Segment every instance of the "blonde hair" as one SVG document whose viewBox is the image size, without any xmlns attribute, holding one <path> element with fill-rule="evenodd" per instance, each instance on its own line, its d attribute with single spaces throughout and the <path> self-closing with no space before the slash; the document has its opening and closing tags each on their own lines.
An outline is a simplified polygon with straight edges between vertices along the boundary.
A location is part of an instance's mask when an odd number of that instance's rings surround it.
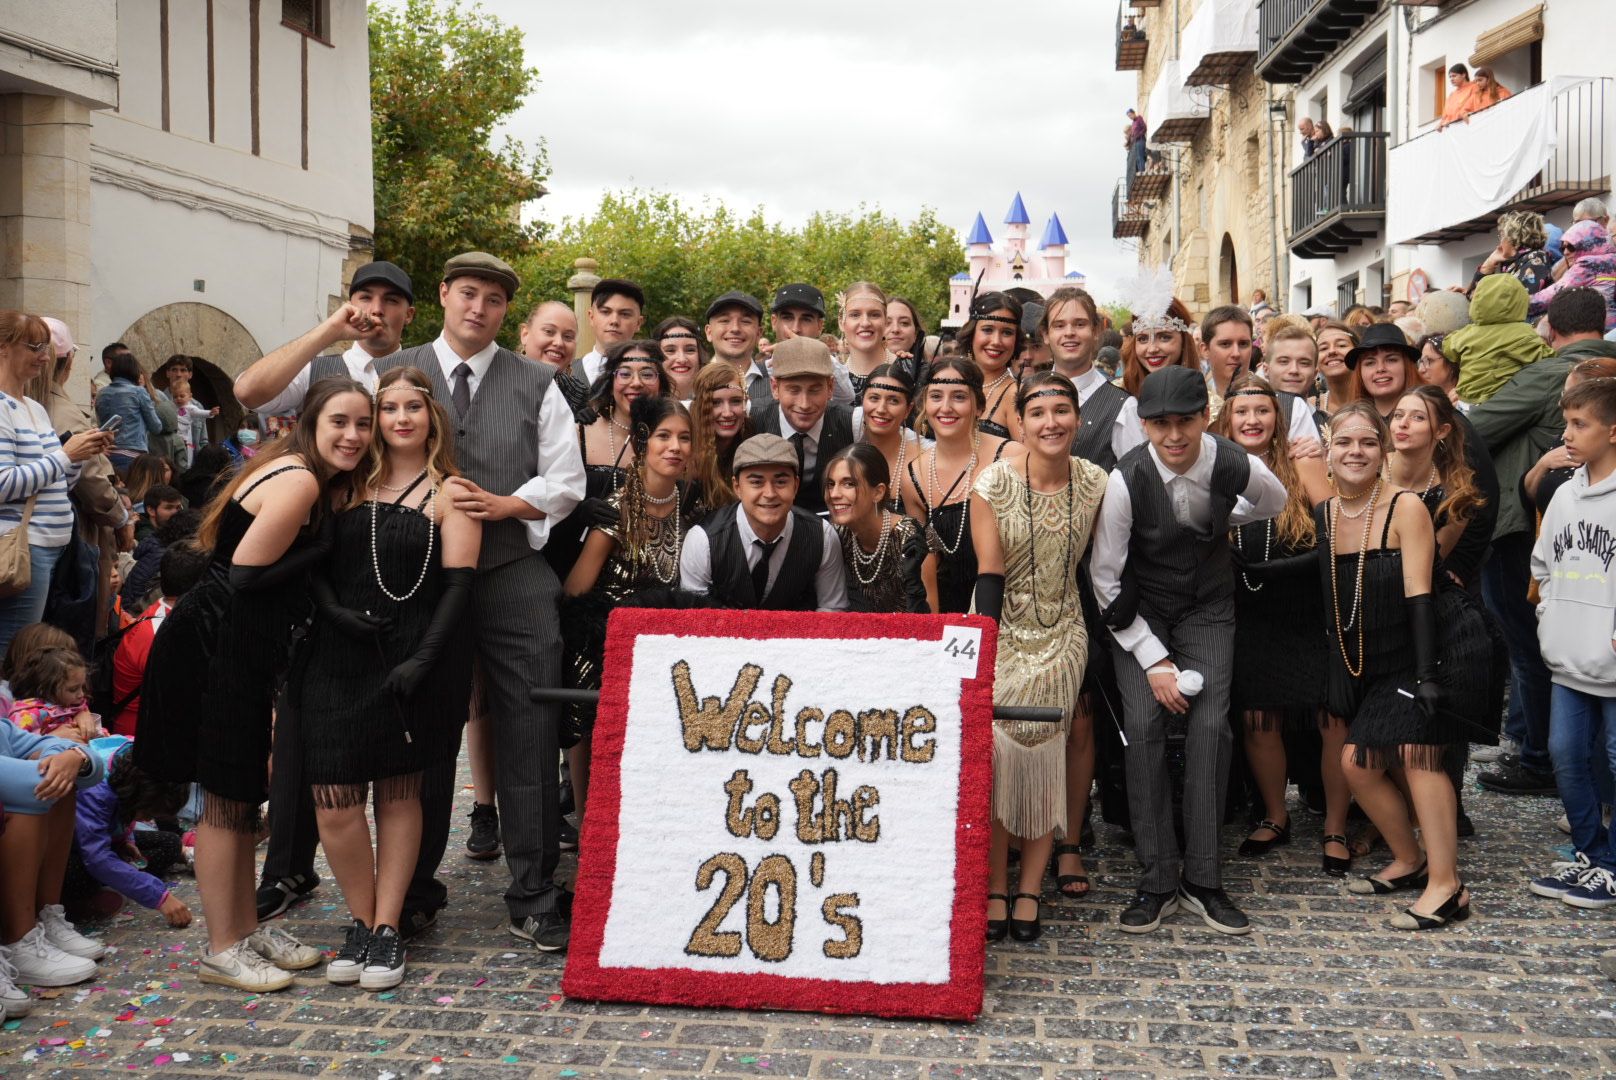
<svg viewBox="0 0 1616 1080">
<path fill-rule="evenodd" d="M 844 313 L 848 303 L 857 296 L 866 295 L 872 296 L 880 302 L 884 310 L 890 300 L 884 290 L 873 282 L 865 281 L 856 281 L 845 288 L 838 296 L 838 302 Z"/>
<path fill-rule="evenodd" d="M 1519 250 L 1528 250 L 1542 248 L 1548 242 L 1543 215 L 1532 211 L 1514 211 L 1502 215 L 1498 222 L 1498 235 Z"/>
<path fill-rule="evenodd" d="M 367 492 L 374 489 L 384 476 L 386 447 L 379 433 L 379 420 L 382 395 L 401 384 L 422 392 L 426 402 L 430 421 L 426 445 L 428 482 L 439 487 L 446 478 L 460 475 L 454 461 L 451 428 L 446 411 L 433 394 L 430 378 L 417 367 L 400 367 L 389 370 L 380 377 L 372 409 L 376 420 L 373 424 L 374 433 L 367 454 L 364 487 Z"/>
</svg>

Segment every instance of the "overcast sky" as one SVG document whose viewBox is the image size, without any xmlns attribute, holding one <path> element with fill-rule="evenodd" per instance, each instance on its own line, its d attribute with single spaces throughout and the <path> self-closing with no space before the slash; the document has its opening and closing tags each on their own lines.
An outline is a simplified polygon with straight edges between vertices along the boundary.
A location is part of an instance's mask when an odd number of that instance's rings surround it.
<svg viewBox="0 0 1616 1080">
<path fill-rule="evenodd" d="M 997 241 L 1012 196 L 1020 190 L 1033 220 L 1034 242 L 1052 210 L 1059 213 L 1071 241 L 1067 267 L 1084 271 L 1102 299 L 1115 297 L 1114 283 L 1134 265 L 1134 254 L 1110 237 L 1110 196 L 1123 167 L 1122 131 L 1135 89 L 1134 74 L 1114 71 L 1115 4 L 1106 0 L 1026 0 L 1018 4 L 980 4 L 949 0 L 822 0 L 797 6 L 729 0 L 623 0 L 535 3 L 530 0 L 482 0 L 485 8 L 524 31 L 527 57 L 543 81 L 507 129 L 525 141 L 547 138 L 552 175 L 537 214 L 551 221 L 590 213 L 604 191 L 635 186 L 669 191 L 696 205 L 709 197 L 741 210 L 761 205 L 769 218 L 797 224 L 816 210 L 853 211 L 865 203 L 907 221 L 928 205 L 963 236 L 980 209 Z"/>
</svg>

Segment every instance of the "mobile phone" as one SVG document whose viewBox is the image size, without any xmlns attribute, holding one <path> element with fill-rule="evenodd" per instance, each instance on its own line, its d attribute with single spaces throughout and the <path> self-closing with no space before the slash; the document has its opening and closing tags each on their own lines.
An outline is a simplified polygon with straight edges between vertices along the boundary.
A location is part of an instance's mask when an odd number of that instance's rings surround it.
<svg viewBox="0 0 1616 1080">
<path fill-rule="evenodd" d="M 121 424 L 123 419 L 121 415 L 114 415 L 99 426 L 99 430 L 109 433 L 115 432 Z"/>
</svg>

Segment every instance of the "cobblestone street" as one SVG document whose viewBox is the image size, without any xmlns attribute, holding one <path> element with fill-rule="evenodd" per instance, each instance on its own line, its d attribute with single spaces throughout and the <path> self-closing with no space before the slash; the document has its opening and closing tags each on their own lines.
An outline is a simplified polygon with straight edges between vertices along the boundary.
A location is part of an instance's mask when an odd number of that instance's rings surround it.
<svg viewBox="0 0 1616 1080">
<path fill-rule="evenodd" d="M 1131 937 L 1115 929 L 1135 869 L 1115 830 L 1101 825 L 1093 898 L 1046 907 L 1046 934 L 1034 945 L 1001 944 L 989 952 L 985 1013 L 974 1025 L 595 1004 L 564 999 L 559 990 L 563 959 L 539 954 L 503 930 L 503 869 L 460 858 L 464 832 L 457 829 L 446 864 L 452 907 L 411 949 L 409 977 L 397 991 L 378 995 L 327 985 L 316 969 L 283 994 L 256 997 L 199 986 L 192 971 L 202 930 L 168 931 L 155 914 L 136 909 L 95 928 L 114 947 L 95 981 L 52 994 L 0 1035 L 0 1077 L 34 1077 L 121 1073 L 493 1077 L 687 1076 L 697 1074 L 840 1078 L 1067 1078 L 1190 1075 L 1375 1078 L 1616 1076 L 1616 985 L 1597 974 L 1594 954 L 1616 943 L 1610 914 L 1581 912 L 1525 892 L 1526 875 L 1565 855 L 1555 799 L 1510 799 L 1470 789 L 1466 802 L 1480 833 L 1460 849 L 1477 916 L 1455 928 L 1418 935 L 1385 928 L 1396 898 L 1355 898 L 1318 873 L 1319 818 L 1298 809 L 1296 838 L 1265 861 L 1231 860 L 1225 878 L 1258 927 L 1248 939 L 1222 937 L 1182 914 L 1151 936 Z M 306 942 L 334 946 L 344 913 L 330 880 L 286 920 Z M 181 876 L 175 889 L 195 906 L 194 880 Z"/>
</svg>

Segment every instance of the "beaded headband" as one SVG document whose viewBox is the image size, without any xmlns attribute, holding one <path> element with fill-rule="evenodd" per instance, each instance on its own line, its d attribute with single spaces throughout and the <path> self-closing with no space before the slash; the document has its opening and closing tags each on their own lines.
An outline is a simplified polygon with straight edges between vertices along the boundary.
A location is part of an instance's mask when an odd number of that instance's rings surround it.
<svg viewBox="0 0 1616 1080">
<path fill-rule="evenodd" d="M 424 387 L 401 380 L 378 389 L 374 395 L 378 399 L 384 393 L 395 390 L 406 389 L 420 392 L 429 398 L 433 397 L 430 387 Z"/>
<path fill-rule="evenodd" d="M 1162 315 L 1150 318 L 1135 318 L 1132 323 L 1131 334 L 1136 337 L 1143 332 L 1159 330 L 1169 330 L 1184 333 L 1193 333 L 1194 327 L 1175 316 Z"/>
<path fill-rule="evenodd" d="M 907 397 L 912 396 L 913 391 L 911 387 L 907 387 L 895 381 L 872 381 L 867 383 L 865 387 L 866 391 L 873 389 L 899 393 Z"/>
<path fill-rule="evenodd" d="M 1013 317 L 995 314 L 973 314 L 972 319 L 977 322 L 996 322 L 1006 324 L 1015 327 L 1019 330 L 1020 326 L 1019 320 Z"/>
<path fill-rule="evenodd" d="M 662 341 L 678 339 L 696 341 L 696 335 L 688 331 L 681 330 L 666 333 L 658 340 Z"/>
<path fill-rule="evenodd" d="M 1072 400 L 1076 405 L 1077 399 L 1075 394 L 1063 387 L 1051 386 L 1033 392 L 1024 396 L 1022 400 L 1024 404 L 1040 397 L 1059 396 Z"/>
<path fill-rule="evenodd" d="M 961 377 L 935 376 L 928 380 L 928 385 L 958 385 L 972 387 L 976 385 Z"/>
<path fill-rule="evenodd" d="M 1277 393 L 1270 389 L 1266 389 L 1253 385 L 1248 385 L 1223 396 L 1226 401 L 1238 396 L 1262 396 L 1278 401 Z"/>
</svg>

